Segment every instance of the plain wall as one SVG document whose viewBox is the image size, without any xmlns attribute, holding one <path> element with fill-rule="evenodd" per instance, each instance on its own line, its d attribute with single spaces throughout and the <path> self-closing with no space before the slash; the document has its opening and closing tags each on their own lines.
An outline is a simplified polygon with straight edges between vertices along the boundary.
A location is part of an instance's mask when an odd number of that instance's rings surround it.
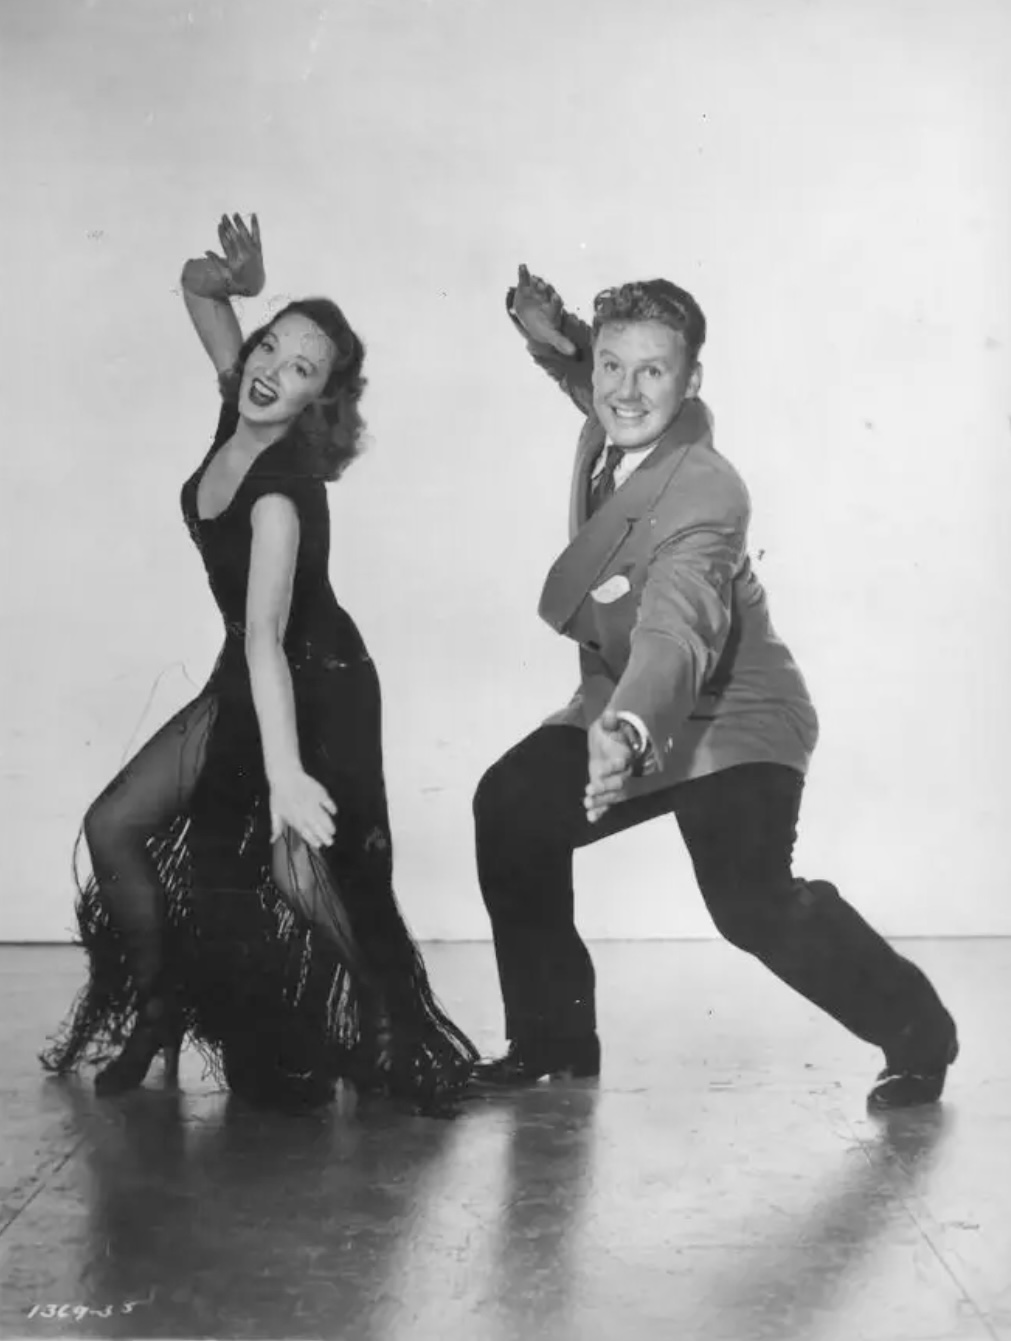
<svg viewBox="0 0 1011 1341">
<path fill-rule="evenodd" d="M 178 488 L 202 456 L 217 417 L 214 380 L 185 318 L 176 282 L 183 259 L 212 246 L 222 210 L 259 211 L 268 269 L 268 290 L 242 314 L 247 326 L 285 296 L 319 291 L 337 297 L 368 343 L 370 453 L 332 493 L 334 587 L 363 629 L 384 678 L 387 759 L 401 902 L 420 936 L 463 939 L 488 934 L 473 871 L 470 798 L 483 769 L 571 694 L 576 652 L 536 619 L 540 582 L 565 539 L 568 480 L 579 416 L 528 360 L 503 313 L 503 292 L 524 260 L 585 314 L 597 288 L 661 273 L 695 290 L 710 319 L 705 388 L 721 448 L 746 476 L 754 501 L 753 552 L 779 629 L 800 659 L 823 720 L 797 857 L 800 872 L 830 876 L 889 934 L 1011 933 L 1008 575 L 1011 480 L 1008 314 L 1011 8 L 1004 1 L 754 0 L 346 0 L 203 0 L 25 0 L 0 6 L 4 148 L 0 401 L 4 420 L 2 498 L 3 762 L 0 939 L 62 939 L 71 925 L 70 850 L 86 804 L 130 752 L 204 681 L 219 645 L 218 619 L 178 511 Z M 579 854 L 580 923 L 591 937 L 655 937 L 712 933 L 671 819 Z"/>
</svg>

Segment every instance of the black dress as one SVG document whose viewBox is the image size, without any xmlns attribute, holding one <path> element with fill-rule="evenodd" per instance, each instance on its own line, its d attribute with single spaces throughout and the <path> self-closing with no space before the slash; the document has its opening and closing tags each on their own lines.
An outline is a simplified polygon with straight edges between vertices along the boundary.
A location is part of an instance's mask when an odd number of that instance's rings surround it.
<svg viewBox="0 0 1011 1341">
<path fill-rule="evenodd" d="M 224 645 L 202 693 L 155 735 L 98 800 L 85 826 L 96 872 L 79 886 L 77 918 L 91 973 L 70 1017 L 41 1060 L 58 1073 L 101 1058 L 120 1043 L 136 1015 L 138 988 L 124 926 L 142 914 L 142 887 L 158 885 L 150 916 L 156 922 L 162 975 L 189 1033 L 235 1091 L 254 1101 L 279 1104 L 325 1101 L 339 1077 L 410 1098 L 424 1110 L 437 1109 L 466 1083 L 477 1051 L 433 999 L 424 965 L 400 914 L 393 891 L 391 842 L 382 759 L 380 691 L 377 674 L 356 625 L 337 602 L 328 578 L 329 518 L 325 481 L 312 476 L 296 443 L 282 439 L 261 452 L 225 512 L 207 521 L 197 517 L 197 485 L 212 455 L 236 429 L 237 411 L 226 402 L 211 449 L 182 490 L 182 510 L 225 624 Z M 302 763 L 337 803 L 335 841 L 316 854 L 291 835 L 271 846 L 267 783 L 243 640 L 253 503 L 266 494 L 286 495 L 299 510 L 300 538 L 285 646 L 292 679 Z"/>
</svg>

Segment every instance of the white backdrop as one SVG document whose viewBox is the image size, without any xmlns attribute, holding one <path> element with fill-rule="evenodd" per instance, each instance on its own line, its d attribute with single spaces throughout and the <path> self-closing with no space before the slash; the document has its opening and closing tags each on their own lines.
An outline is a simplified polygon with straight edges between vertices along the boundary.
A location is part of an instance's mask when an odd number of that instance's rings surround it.
<svg viewBox="0 0 1011 1341">
<path fill-rule="evenodd" d="M 1008 53 L 1011 11 L 1004 1 L 716 0 L 343 0 L 25 0 L 0 6 L 4 146 L 0 388 L 3 410 L 3 756 L 0 939 L 62 939 L 70 923 L 69 851 L 85 804 L 131 750 L 203 681 L 218 646 L 217 618 L 178 513 L 177 489 L 203 452 L 217 412 L 214 387 L 175 290 L 182 259 L 211 245 L 221 210 L 259 210 L 268 262 L 268 293 L 245 314 L 252 322 L 272 296 L 326 291 L 341 302 L 368 342 L 370 454 L 333 493 L 335 588 L 361 624 L 384 676 L 388 768 L 402 903 L 420 935 L 464 939 L 488 933 L 473 874 L 469 798 L 484 767 L 570 694 L 575 653 L 536 621 L 540 579 L 564 540 L 568 471 L 579 417 L 526 359 L 502 312 L 502 294 L 520 260 L 549 277 L 577 309 L 605 284 L 662 273 L 695 290 L 712 322 L 705 381 L 721 448 L 745 474 L 755 499 L 754 550 L 779 628 L 800 657 L 824 720 L 798 858 L 802 872 L 830 876 L 890 934 L 1011 933 L 1009 741 L 1008 500 L 1011 496 Z M 580 857 L 582 928 L 601 937 L 710 934 L 672 821 L 662 821 Z"/>
</svg>

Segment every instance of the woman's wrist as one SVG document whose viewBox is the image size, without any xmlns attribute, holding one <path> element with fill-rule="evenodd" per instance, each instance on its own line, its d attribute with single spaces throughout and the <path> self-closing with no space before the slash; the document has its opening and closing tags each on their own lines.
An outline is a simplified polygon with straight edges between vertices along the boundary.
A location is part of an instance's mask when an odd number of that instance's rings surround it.
<svg viewBox="0 0 1011 1341">
<path fill-rule="evenodd" d="M 227 301 L 232 295 L 229 290 L 230 286 L 227 280 L 208 258 L 192 258 L 183 265 L 181 280 L 183 290 L 197 297 Z"/>
<path fill-rule="evenodd" d="M 297 754 L 275 760 L 266 761 L 265 770 L 269 787 L 274 790 L 282 786 L 293 778 L 300 775 L 304 772 L 300 758 Z"/>
</svg>

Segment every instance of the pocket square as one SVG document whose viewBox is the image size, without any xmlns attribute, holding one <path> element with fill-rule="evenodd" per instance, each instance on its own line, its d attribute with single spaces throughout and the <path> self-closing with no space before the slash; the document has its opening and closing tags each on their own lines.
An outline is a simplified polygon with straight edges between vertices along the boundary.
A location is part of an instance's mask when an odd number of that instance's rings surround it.
<svg viewBox="0 0 1011 1341">
<path fill-rule="evenodd" d="M 591 592 L 592 598 L 600 603 L 607 604 L 615 602 L 630 591 L 631 587 L 629 580 L 624 574 L 616 574 L 607 580 L 600 586 Z"/>
</svg>

